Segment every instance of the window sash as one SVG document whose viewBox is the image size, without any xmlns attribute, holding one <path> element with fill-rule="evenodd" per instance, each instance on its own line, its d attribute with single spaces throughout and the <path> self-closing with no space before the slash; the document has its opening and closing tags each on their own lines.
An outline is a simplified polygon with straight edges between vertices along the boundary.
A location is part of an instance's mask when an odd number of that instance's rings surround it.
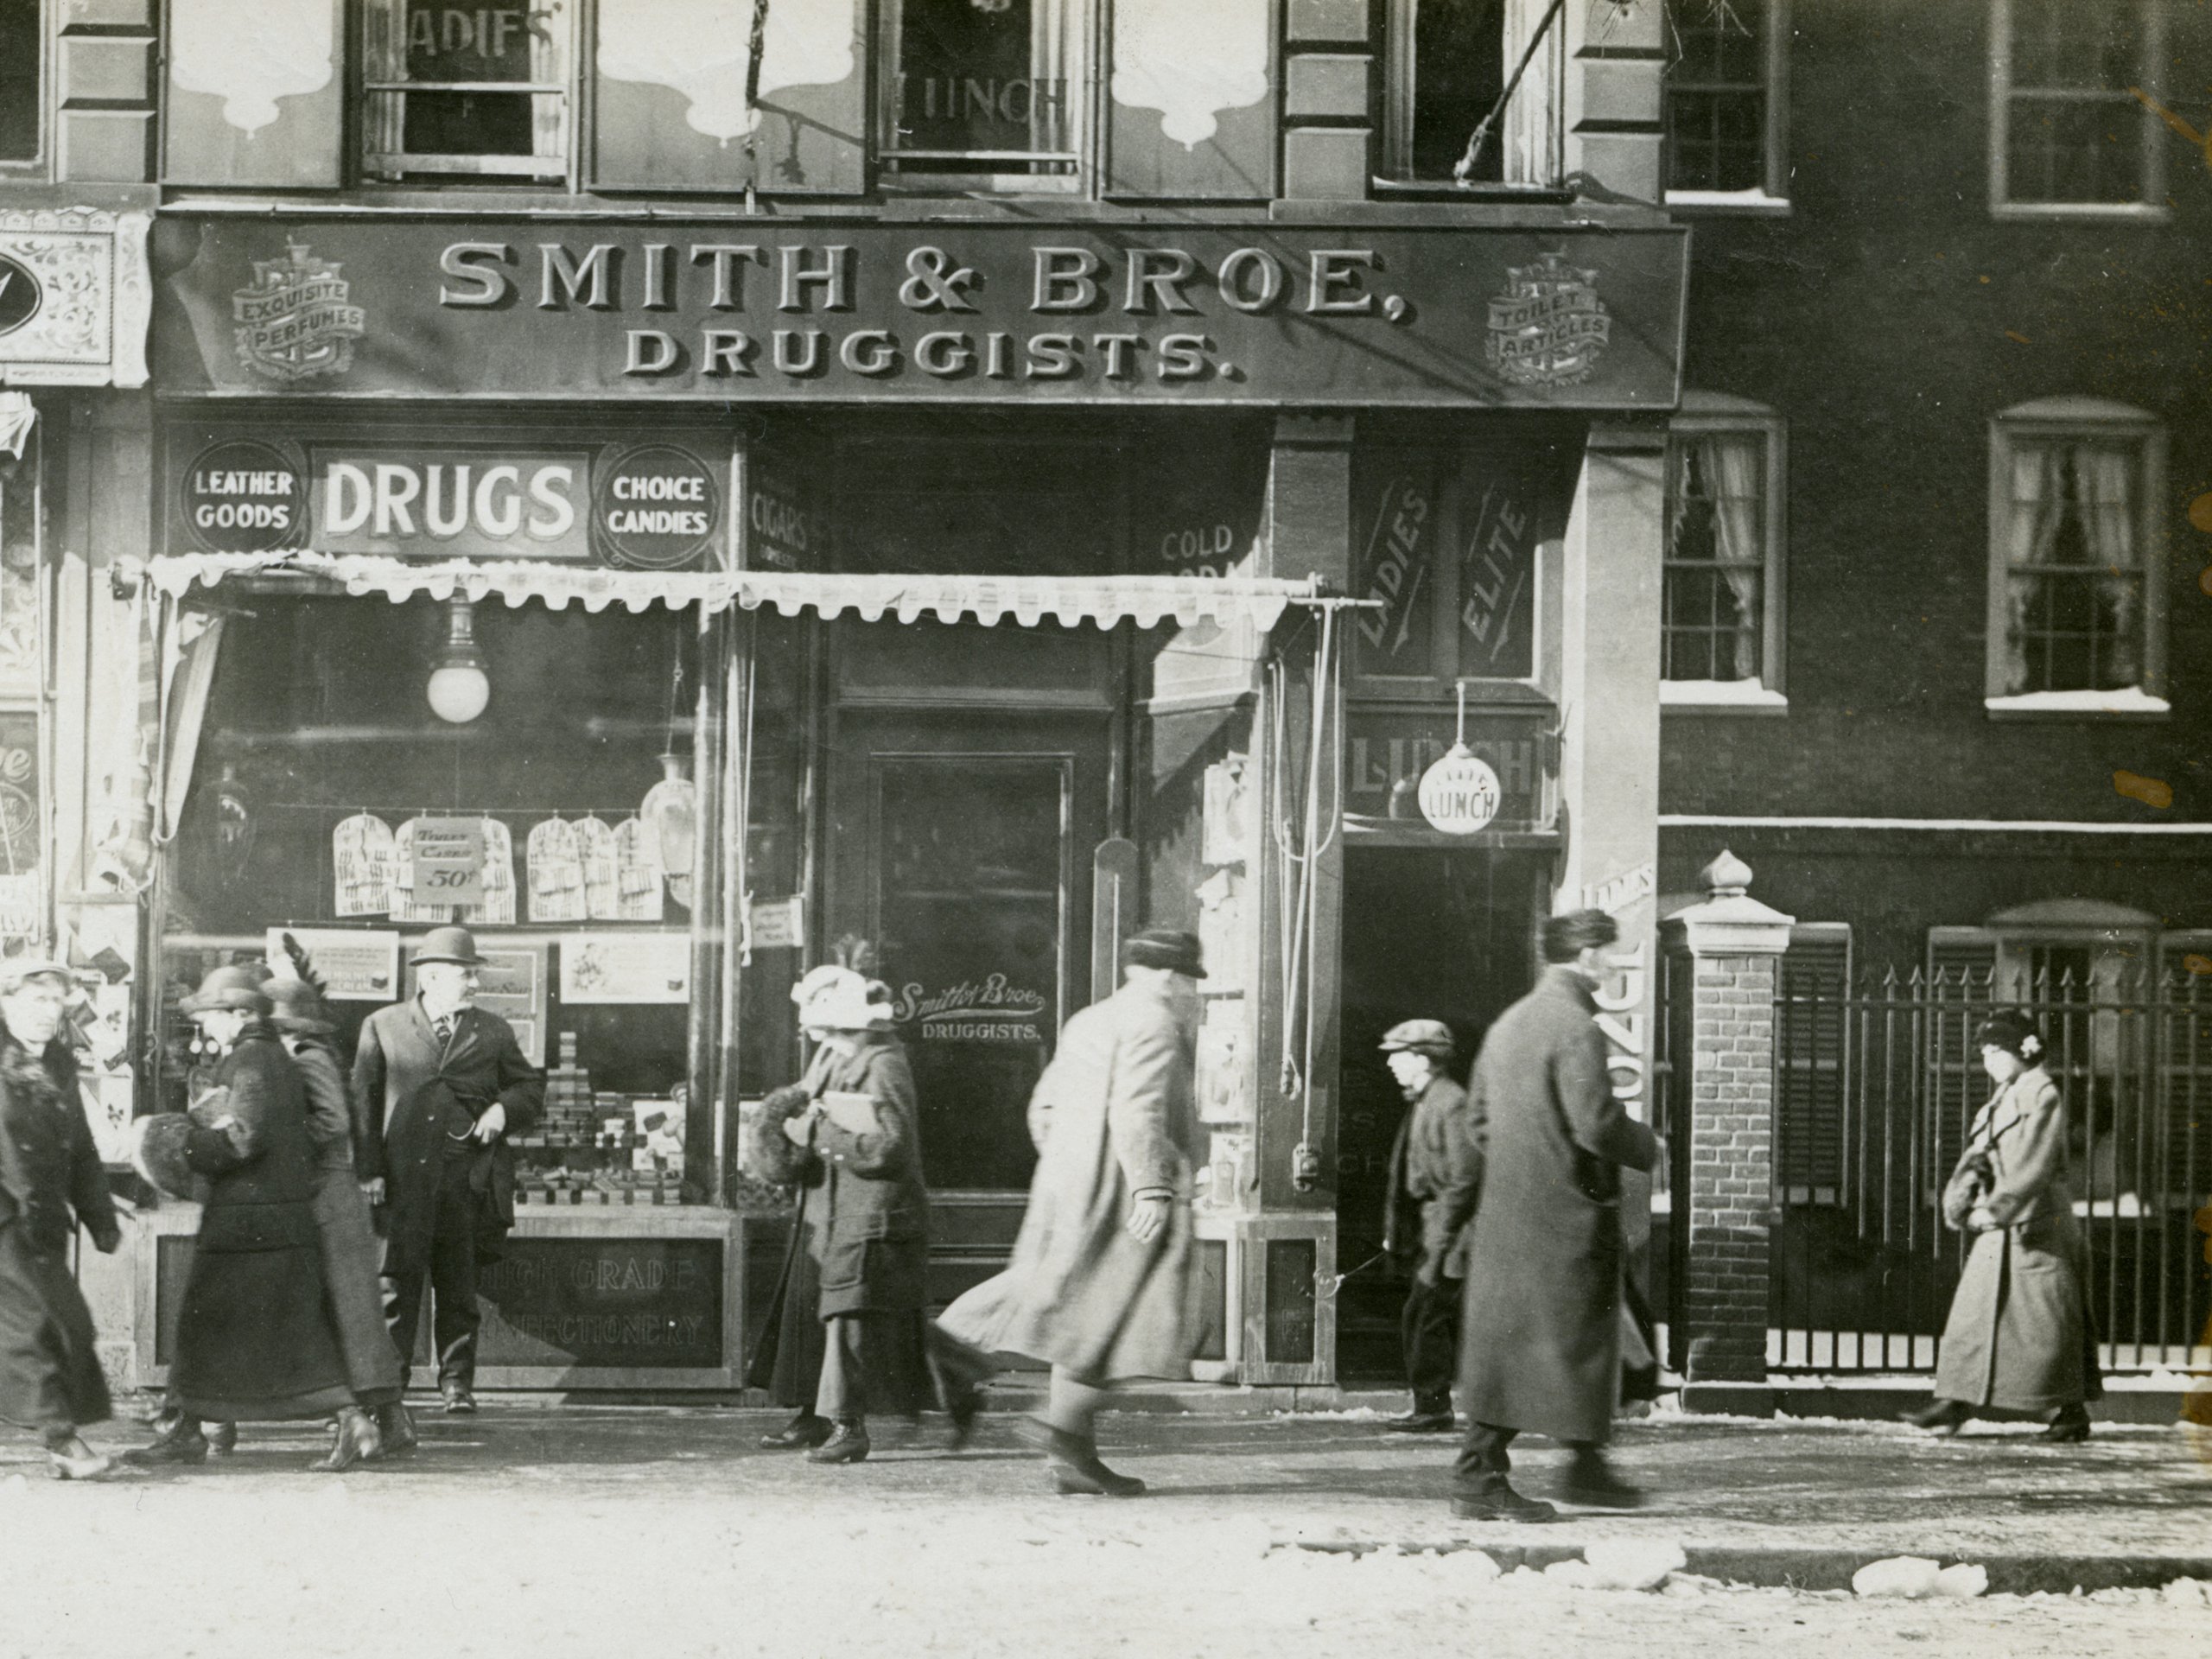
<svg viewBox="0 0 2212 1659">
<path fill-rule="evenodd" d="M 885 0 L 880 10 L 878 43 L 880 61 L 875 149 L 877 162 L 893 175 L 952 175 L 972 188 L 1058 191 L 1071 188 L 1086 171 L 1091 123 L 1089 107 L 1093 19 L 1086 0 L 1029 0 L 1031 27 L 1026 116 L 1034 142 L 1027 145 L 902 143 L 912 76 L 905 41 L 907 0 Z M 957 75 L 942 78 L 956 100 L 973 100 L 983 78 Z M 1059 81 L 1062 91 L 1055 100 L 1039 100 L 1035 86 L 1047 79 Z"/>
<path fill-rule="evenodd" d="M 1994 211 L 2017 213 L 2163 214 L 2164 140 L 2158 118 L 2148 105 L 2139 106 L 2133 87 L 2155 99 L 2164 54 L 2164 11 L 2156 0 L 2068 0 L 2069 4 L 2129 10 L 2136 22 L 2136 57 L 2125 84 L 2094 87 L 2023 82 L 2015 73 L 2020 0 L 1992 0 L 1989 79 L 1991 201 Z M 2050 194 L 2029 194 L 2037 187 L 2018 176 L 2015 163 L 2023 130 L 2057 111 L 2092 109 L 2101 106 L 2134 111 L 2138 142 L 2126 152 L 2127 183 L 2125 192 L 2110 195 L 2061 194 L 2054 185 Z M 2101 143 L 2080 143 L 2064 151 L 2094 170 L 2115 162 L 2114 152 Z"/>
<path fill-rule="evenodd" d="M 409 0 L 369 0 L 362 13 L 361 152 L 363 171 L 371 180 L 396 181 L 406 175 L 573 180 L 576 32 L 574 7 L 532 14 L 549 22 L 544 37 L 527 33 L 522 37 L 531 72 L 526 79 L 511 80 L 462 76 L 426 78 L 409 72 Z M 406 143 L 410 99 L 432 100 L 481 98 L 528 100 L 529 149 L 410 149 Z"/>
<path fill-rule="evenodd" d="M 1786 0 L 1732 0 L 1732 5 L 1757 15 L 1758 27 L 1744 53 L 1750 65 L 1741 75 L 1685 69 L 1686 54 L 1669 68 L 1665 83 L 1666 189 L 1670 197 L 1787 197 L 1787 57 L 1789 32 Z M 1719 32 L 1707 22 L 1684 23 L 1678 0 L 1669 0 L 1669 23 L 1678 35 L 1705 36 Z M 1745 111 L 1738 129 L 1745 137 L 1729 137 L 1726 124 L 1732 106 Z"/>
<path fill-rule="evenodd" d="M 1665 470 L 1665 544 L 1662 553 L 1662 682 L 1753 683 L 1773 692 L 1781 690 L 1783 566 L 1782 531 L 1783 448 L 1779 423 L 1709 416 L 1678 422 L 1669 438 Z M 1724 480 L 1700 476 L 1695 492 L 1690 486 L 1692 461 L 1702 445 L 1708 462 L 1721 455 L 1731 443 L 1745 473 L 1732 489 Z M 1681 541 L 1693 505 L 1712 512 L 1710 556 L 1683 556 Z M 1726 504 L 1732 504 L 1733 536 L 1719 522 Z M 1724 592 L 1732 608 L 1723 611 Z"/>
</svg>

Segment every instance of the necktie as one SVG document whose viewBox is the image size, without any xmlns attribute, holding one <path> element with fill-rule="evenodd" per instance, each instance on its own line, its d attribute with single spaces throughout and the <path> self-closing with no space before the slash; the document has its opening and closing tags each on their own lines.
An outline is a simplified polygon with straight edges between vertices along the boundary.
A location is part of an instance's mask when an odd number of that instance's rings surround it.
<svg viewBox="0 0 2212 1659">
<path fill-rule="evenodd" d="M 449 1045 L 454 1029 L 454 1018 L 450 1014 L 439 1015 L 434 1021 L 434 1033 L 442 1048 Z"/>
</svg>

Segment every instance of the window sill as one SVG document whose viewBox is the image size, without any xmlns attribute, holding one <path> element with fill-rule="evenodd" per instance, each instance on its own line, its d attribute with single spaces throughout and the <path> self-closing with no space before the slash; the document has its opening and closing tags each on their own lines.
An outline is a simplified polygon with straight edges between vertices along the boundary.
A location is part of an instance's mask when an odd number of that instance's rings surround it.
<svg viewBox="0 0 2212 1659">
<path fill-rule="evenodd" d="M 1787 696 L 1757 681 L 1662 680 L 1659 696 L 1663 712 L 1772 716 L 1787 715 L 1789 708 Z"/>
<path fill-rule="evenodd" d="M 2171 715 L 2171 705 L 2165 699 L 2150 695 L 2138 689 L 2115 691 L 2051 691 L 1985 698 L 1985 708 L 1992 719 L 2088 717 L 2161 720 Z"/>
<path fill-rule="evenodd" d="M 1664 203 L 1669 211 L 1713 216 L 1784 218 L 1791 216 L 1794 206 L 1788 198 L 1772 196 L 1761 189 L 1734 192 L 1687 190 L 1669 190 Z"/>
<path fill-rule="evenodd" d="M 2033 222 L 2090 221 L 2137 222 L 2147 225 L 2164 224 L 2172 215 L 2166 205 L 2156 203 L 1993 203 L 1991 207 L 1992 218 L 1999 221 Z"/>
</svg>

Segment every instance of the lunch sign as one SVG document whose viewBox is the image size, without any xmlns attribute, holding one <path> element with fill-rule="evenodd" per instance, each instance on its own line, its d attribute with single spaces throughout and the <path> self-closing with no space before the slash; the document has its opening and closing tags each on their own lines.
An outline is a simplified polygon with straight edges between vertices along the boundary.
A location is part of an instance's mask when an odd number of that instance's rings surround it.
<svg viewBox="0 0 2212 1659">
<path fill-rule="evenodd" d="M 163 385 L 221 394 L 806 402 L 1007 400 L 1090 403 L 1666 408 L 1675 403 L 1687 238 L 1678 228 L 1638 222 L 1602 230 L 1427 226 L 882 224 L 742 220 L 651 224 L 318 221 L 278 225 L 220 220 L 190 226 L 197 248 L 165 282 L 171 315 L 188 325 L 160 330 Z"/>
</svg>

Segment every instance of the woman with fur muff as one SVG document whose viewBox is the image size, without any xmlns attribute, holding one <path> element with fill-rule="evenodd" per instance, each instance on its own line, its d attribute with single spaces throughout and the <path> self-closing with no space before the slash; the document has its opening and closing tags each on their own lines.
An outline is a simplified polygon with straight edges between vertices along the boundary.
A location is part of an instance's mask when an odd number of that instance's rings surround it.
<svg viewBox="0 0 2212 1659">
<path fill-rule="evenodd" d="M 214 969 L 180 1006 L 222 1055 L 211 1090 L 187 1116 L 175 1135 L 185 1170 L 207 1181 L 201 1218 L 181 1305 L 170 1382 L 178 1411 L 151 1446 L 126 1455 L 141 1464 L 197 1464 L 208 1455 L 202 1423 L 338 1418 L 338 1434 L 331 1452 L 310 1467 L 338 1471 L 378 1453 L 378 1433 L 353 1396 L 325 1296 L 314 1211 L 315 1164 L 303 1084 L 272 1027 L 264 969 L 232 965 Z"/>
<path fill-rule="evenodd" d="M 103 1254 L 113 1253 L 121 1240 L 117 1212 L 78 1093 L 76 1066 L 60 1034 L 69 989 L 67 970 L 56 962 L 20 958 L 0 962 L 0 1418 L 40 1433 L 56 1478 L 83 1480 L 106 1475 L 114 1463 L 85 1444 L 79 1429 L 111 1415 L 110 1394 L 99 1361 L 91 1314 L 70 1268 L 69 1245 L 80 1224 Z"/>
<path fill-rule="evenodd" d="M 2057 1088 L 2045 1068 L 2046 1045 L 2033 1019 L 2021 1011 L 1999 1009 L 1976 1033 L 1982 1061 L 1997 1090 L 1971 1124 L 1966 1147 L 1943 1194 L 1944 1221 L 1973 1238 L 1943 1333 L 1932 1405 L 1908 1420 L 1936 1433 L 1954 1433 L 1974 1416 L 2039 1418 L 2048 1422 L 2044 1440 L 2079 1443 L 2090 1433 L 2086 1402 L 2102 1395 L 2086 1295 L 2088 1251 L 2073 1212 L 2068 1172 L 2066 1112 Z"/>
</svg>

